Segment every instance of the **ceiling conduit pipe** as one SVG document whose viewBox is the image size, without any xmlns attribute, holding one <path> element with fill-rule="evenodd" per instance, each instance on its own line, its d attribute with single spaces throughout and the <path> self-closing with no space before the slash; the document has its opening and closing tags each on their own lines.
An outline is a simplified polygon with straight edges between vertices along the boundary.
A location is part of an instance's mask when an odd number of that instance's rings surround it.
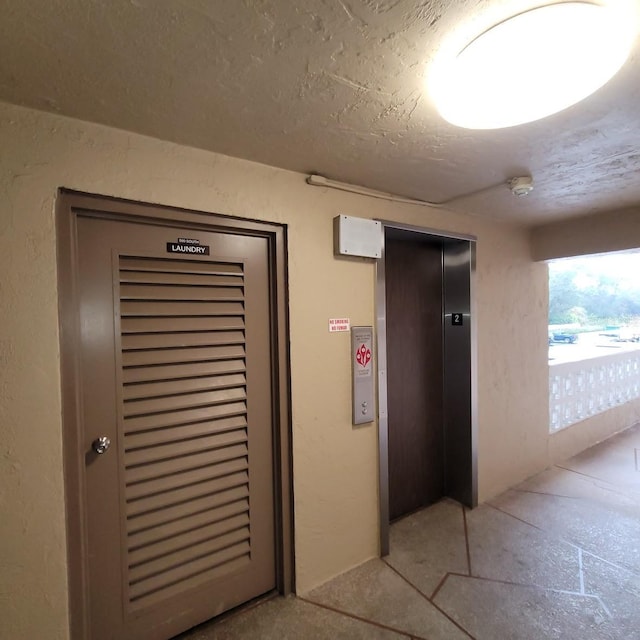
<svg viewBox="0 0 640 640">
<path fill-rule="evenodd" d="M 477 190 L 456 196 L 443 201 L 437 202 L 408 198 L 355 185 L 330 179 L 318 174 L 310 174 L 306 180 L 307 184 L 314 186 L 329 188 L 399 203 L 424 206 L 435 208 L 445 207 L 453 202 L 474 196 L 497 188 L 506 186 L 515 195 L 519 197 L 528 195 L 533 189 L 533 179 L 529 176 L 524 176 L 511 178 L 507 181 L 481 188 Z"/>
</svg>

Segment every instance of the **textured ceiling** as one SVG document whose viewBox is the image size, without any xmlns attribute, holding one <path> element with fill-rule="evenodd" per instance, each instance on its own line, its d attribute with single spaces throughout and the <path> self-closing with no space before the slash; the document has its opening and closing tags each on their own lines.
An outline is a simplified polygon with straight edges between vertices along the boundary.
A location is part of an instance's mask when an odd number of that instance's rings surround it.
<svg viewBox="0 0 640 640">
<path fill-rule="evenodd" d="M 536 187 L 530 197 L 517 199 L 503 186 L 457 202 L 455 207 L 476 214 L 533 225 L 567 217 L 640 204 L 640 57 L 637 49 L 613 81 L 582 103 L 536 123 L 495 131 L 469 131 L 446 124 L 437 114 L 423 86 L 429 64 L 446 34 L 485 27 L 536 4 L 531 0 L 113 0 L 0 0 L 0 100 L 46 110 L 293 170 L 318 173 L 334 179 L 419 199 L 438 201 L 506 182 L 510 176 L 532 174 Z M 516 92 L 523 79 L 505 78 Z"/>
</svg>

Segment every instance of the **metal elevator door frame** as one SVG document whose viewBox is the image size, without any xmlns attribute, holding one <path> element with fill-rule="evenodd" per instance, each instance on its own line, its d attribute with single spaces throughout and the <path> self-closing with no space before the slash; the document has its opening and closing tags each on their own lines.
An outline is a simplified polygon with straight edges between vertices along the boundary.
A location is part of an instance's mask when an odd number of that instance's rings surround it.
<svg viewBox="0 0 640 640">
<path fill-rule="evenodd" d="M 475 294 L 476 240 L 475 236 L 452 233 L 382 220 L 383 230 L 393 229 L 427 237 L 442 244 L 443 270 L 443 424 L 445 435 L 445 494 L 471 508 L 478 505 L 477 463 L 477 331 Z M 389 554 L 389 494 L 387 362 L 387 337 L 385 259 L 386 252 L 383 247 L 382 256 L 376 262 L 376 324 L 378 361 L 378 417 L 380 556 Z M 463 326 L 452 326 L 453 313 L 463 313 Z"/>
</svg>

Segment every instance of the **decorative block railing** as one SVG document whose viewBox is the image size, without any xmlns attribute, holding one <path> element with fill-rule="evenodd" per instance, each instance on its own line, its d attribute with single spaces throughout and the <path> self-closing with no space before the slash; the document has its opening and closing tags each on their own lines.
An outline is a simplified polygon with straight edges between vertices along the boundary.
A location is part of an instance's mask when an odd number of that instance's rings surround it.
<svg viewBox="0 0 640 640">
<path fill-rule="evenodd" d="M 632 351 L 573 362 L 549 365 L 549 401 L 550 433 L 555 432 L 582 420 L 634 399 L 640 397 L 640 351 Z"/>
</svg>

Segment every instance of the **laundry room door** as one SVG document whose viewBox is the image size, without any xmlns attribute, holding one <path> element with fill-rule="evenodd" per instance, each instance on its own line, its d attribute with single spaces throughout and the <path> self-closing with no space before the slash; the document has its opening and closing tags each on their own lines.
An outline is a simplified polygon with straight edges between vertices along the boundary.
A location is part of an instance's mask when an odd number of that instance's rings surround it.
<svg viewBox="0 0 640 640">
<path fill-rule="evenodd" d="M 92 640 L 164 640 L 276 587 L 276 529 L 274 514 L 274 381 L 269 244 L 265 237 L 190 228 L 156 222 L 88 215 L 77 217 L 75 284 L 79 318 L 78 361 L 81 486 L 85 511 L 83 533 L 89 633 Z"/>
</svg>

